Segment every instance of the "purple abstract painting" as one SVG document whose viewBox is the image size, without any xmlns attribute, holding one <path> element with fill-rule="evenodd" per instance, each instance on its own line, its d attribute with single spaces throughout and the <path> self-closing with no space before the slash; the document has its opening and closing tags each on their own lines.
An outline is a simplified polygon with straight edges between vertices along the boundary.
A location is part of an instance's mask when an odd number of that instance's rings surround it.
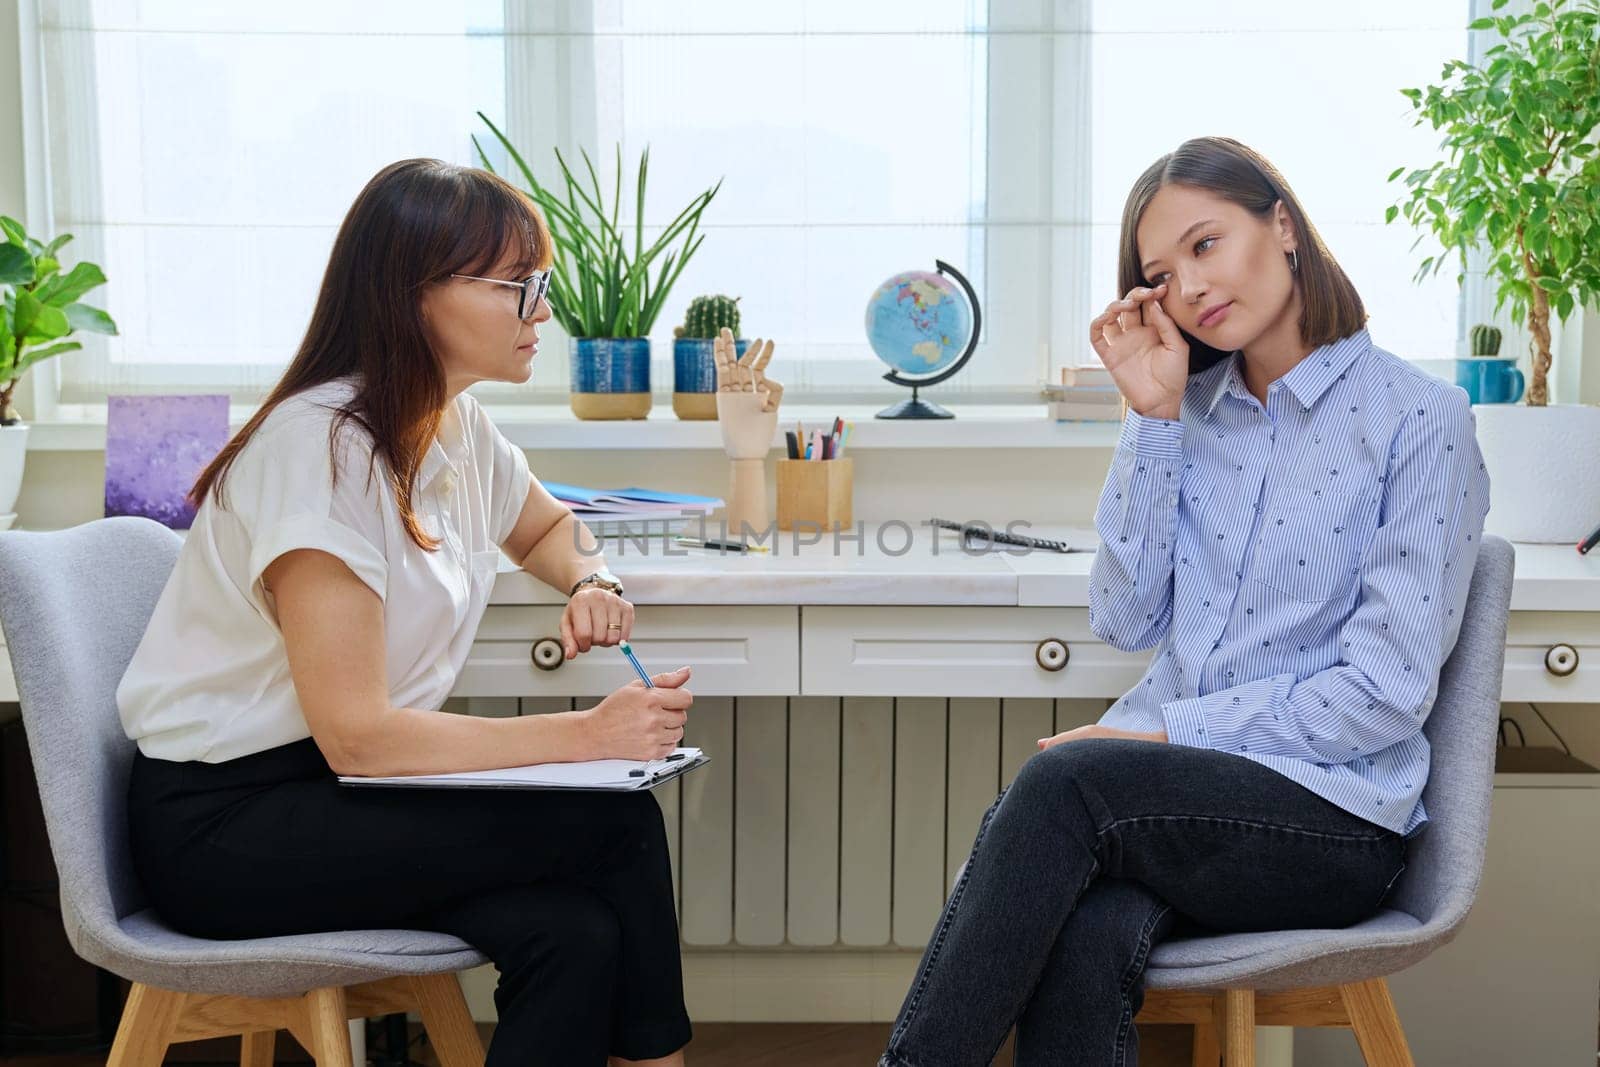
<svg viewBox="0 0 1600 1067">
<path fill-rule="evenodd" d="M 107 422 L 105 512 L 107 516 L 143 516 L 175 529 L 188 529 L 196 516 L 186 497 L 199 473 L 221 451 L 228 438 L 228 397 L 221 395 L 184 395 L 180 396 L 110 396 Z"/>
</svg>

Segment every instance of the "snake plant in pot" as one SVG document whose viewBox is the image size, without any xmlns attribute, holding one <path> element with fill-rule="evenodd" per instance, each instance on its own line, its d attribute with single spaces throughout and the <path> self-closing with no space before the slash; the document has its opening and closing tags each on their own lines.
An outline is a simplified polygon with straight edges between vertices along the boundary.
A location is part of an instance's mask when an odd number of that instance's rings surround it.
<svg viewBox="0 0 1600 1067">
<path fill-rule="evenodd" d="M 1583 307 L 1600 306 L 1600 68 L 1600 0 L 1541 0 L 1523 14 L 1498 14 L 1508 0 L 1493 0 L 1491 15 L 1472 21 L 1469 29 L 1494 36 L 1478 62 L 1446 62 L 1438 85 L 1402 90 L 1418 117 L 1443 135 L 1442 158 L 1426 168 L 1397 168 L 1388 178 L 1409 189 L 1387 212 L 1387 222 L 1402 214 L 1412 225 L 1436 237 L 1443 250 L 1421 261 L 1419 279 L 1455 258 L 1464 278 L 1470 252 L 1482 254 L 1488 278 L 1497 286 L 1497 302 L 1530 337 L 1526 403 L 1477 403 L 1474 408 L 1478 438 L 1492 482 L 1491 510 L 1485 526 L 1510 540 L 1576 543 L 1600 520 L 1600 406 L 1549 403 L 1547 378 L 1552 362 L 1552 313 L 1561 322 Z"/>
<path fill-rule="evenodd" d="M 81 302 L 80 298 L 107 281 L 99 265 L 82 261 L 64 271 L 60 251 L 74 238 L 65 233 L 46 243 L 31 236 L 20 222 L 10 217 L 0 217 L 4 243 L 0 243 L 0 292 L 4 295 L 0 314 L 0 523 L 9 526 L 24 471 L 28 430 L 12 408 L 13 395 L 24 374 L 39 362 L 83 347 L 71 338 L 78 332 L 116 334 L 116 324 L 105 311 Z"/>
<path fill-rule="evenodd" d="M 721 183 L 695 196 L 648 245 L 643 234 L 649 158 L 648 148 L 641 155 L 632 183 L 634 204 L 631 222 L 622 220 L 623 168 L 620 144 L 616 152 L 615 175 L 608 198 L 598 172 L 586 152 L 581 152 L 581 174 L 556 150 L 560 182 L 549 186 L 539 181 L 521 153 L 486 115 L 477 113 L 503 148 L 527 191 L 543 213 L 554 242 L 554 265 L 549 294 L 552 313 L 572 340 L 572 409 L 579 418 L 618 419 L 647 417 L 651 406 L 649 334 L 673 285 L 705 238 L 698 230 L 702 214 L 717 193 Z M 473 140 L 483 167 L 494 169 L 480 142 Z"/>
</svg>

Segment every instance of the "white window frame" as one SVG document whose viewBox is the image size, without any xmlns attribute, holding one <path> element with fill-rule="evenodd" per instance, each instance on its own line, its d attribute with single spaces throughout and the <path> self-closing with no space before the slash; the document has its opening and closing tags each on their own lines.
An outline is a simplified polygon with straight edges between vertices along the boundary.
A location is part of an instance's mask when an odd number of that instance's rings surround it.
<svg viewBox="0 0 1600 1067">
<path fill-rule="evenodd" d="M 1087 316 L 1067 294 L 1101 287 L 1089 271 L 1091 177 L 1088 151 L 1092 42 L 1087 4 L 1036 0 L 1029 4 L 991 4 L 987 34 L 985 215 L 967 252 L 983 266 L 970 265 L 983 302 L 984 334 L 967 370 L 939 386 L 933 398 L 968 403 L 1036 401 L 1038 383 L 1053 376 L 1055 368 L 1087 360 Z M 506 128 L 513 141 L 526 142 L 528 101 L 558 102 L 565 143 L 603 143 L 591 72 L 576 62 L 551 70 L 506 64 Z M 17 20 L 24 133 L 25 217 L 31 229 L 42 233 L 53 226 L 49 182 L 41 25 L 33 1 L 17 0 Z M 889 403 L 904 393 L 879 381 L 885 367 L 865 358 L 847 362 L 811 362 L 785 382 L 798 402 Z M 281 365 L 218 365 L 144 366 L 127 392 L 220 391 L 245 403 L 260 398 L 257 382 L 274 379 Z M 36 422 L 72 417 L 104 405 L 104 395 L 76 386 L 57 359 L 30 369 L 18 397 L 21 410 Z M 568 384 L 566 342 L 552 322 L 546 360 L 531 386 L 480 386 L 484 399 L 504 403 L 563 404 Z M 1458 349 L 1472 323 L 1493 319 L 1493 288 L 1470 270 L 1458 302 Z M 656 394 L 671 393 L 671 347 L 655 345 L 652 370 Z M 506 33 L 527 32 L 528 4 L 505 0 Z M 1468 0 L 1474 13 L 1490 0 Z M 1517 333 L 1506 320 L 1508 343 Z"/>
</svg>

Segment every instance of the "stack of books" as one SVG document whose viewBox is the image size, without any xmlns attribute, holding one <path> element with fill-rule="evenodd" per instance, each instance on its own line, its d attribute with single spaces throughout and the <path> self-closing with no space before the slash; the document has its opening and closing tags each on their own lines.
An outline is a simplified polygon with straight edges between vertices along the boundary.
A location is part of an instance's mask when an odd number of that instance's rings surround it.
<svg viewBox="0 0 1600 1067">
<path fill-rule="evenodd" d="M 573 511 L 576 516 L 598 536 L 633 535 L 649 533 L 674 533 L 685 522 L 704 518 L 726 505 L 723 499 L 639 488 L 600 489 L 543 481 L 544 488 Z"/>
<path fill-rule="evenodd" d="M 1126 413 L 1126 404 L 1109 371 L 1103 366 L 1062 367 L 1060 384 L 1049 383 L 1044 388 L 1044 396 L 1048 403 L 1049 416 L 1056 421 L 1120 422 Z"/>
</svg>

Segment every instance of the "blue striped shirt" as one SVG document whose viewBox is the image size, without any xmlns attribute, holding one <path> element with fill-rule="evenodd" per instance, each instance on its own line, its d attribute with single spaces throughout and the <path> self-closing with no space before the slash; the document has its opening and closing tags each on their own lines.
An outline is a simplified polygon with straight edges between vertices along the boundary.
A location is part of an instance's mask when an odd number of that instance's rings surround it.
<svg viewBox="0 0 1600 1067">
<path fill-rule="evenodd" d="M 1440 669 L 1456 640 L 1489 500 L 1489 486 L 1467 393 L 1372 345 L 1365 330 L 1314 351 L 1269 387 L 1265 409 L 1246 387 L 1239 353 L 1190 378 L 1177 421 L 1128 414 L 1094 518 L 1101 542 L 1090 577 L 1090 625 L 1095 634 L 1121 651 L 1156 650 L 1144 677 L 1100 720 L 1105 725 L 1144 732 L 1165 728 L 1172 743 L 1231 752 L 1270 767 L 1362 819 L 1409 835 L 1427 821 L 1420 797 L 1429 772 L 1430 748 L 1421 728 L 1436 696 Z"/>
</svg>

